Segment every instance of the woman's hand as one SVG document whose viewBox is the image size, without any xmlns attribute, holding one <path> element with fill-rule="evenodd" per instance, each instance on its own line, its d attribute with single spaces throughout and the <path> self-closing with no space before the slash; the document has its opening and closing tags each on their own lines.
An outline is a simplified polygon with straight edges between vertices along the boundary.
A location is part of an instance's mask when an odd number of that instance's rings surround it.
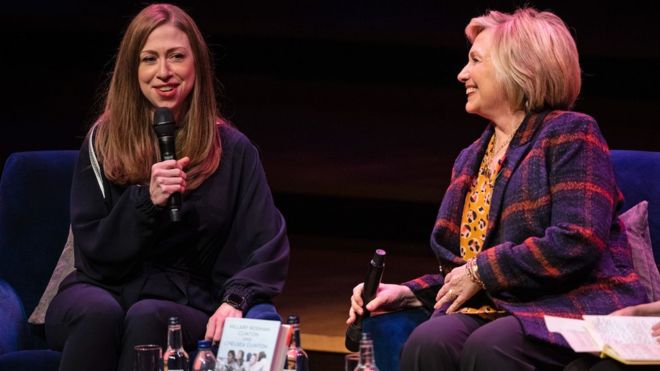
<svg viewBox="0 0 660 371">
<path fill-rule="evenodd" d="M 444 284 L 437 294 L 435 308 L 440 308 L 445 304 L 451 302 L 451 305 L 447 308 L 446 313 L 450 314 L 455 312 L 468 300 L 481 290 L 480 286 L 472 280 L 468 274 L 466 264 L 455 268 L 445 276 Z"/>
<path fill-rule="evenodd" d="M 636 305 L 623 308 L 611 313 L 610 315 L 627 316 L 660 316 L 660 301 Z"/>
<path fill-rule="evenodd" d="M 407 307 L 419 307 L 423 304 L 418 300 L 409 287 L 403 285 L 391 284 L 385 284 L 381 283 L 377 290 L 376 297 L 366 305 L 368 311 L 375 314 L 398 310 Z M 363 306 L 362 293 L 364 284 L 362 283 L 354 287 L 351 299 L 351 306 L 349 310 L 349 317 L 346 322 L 349 325 L 355 321 L 357 315 L 363 315 Z"/>
<path fill-rule="evenodd" d="M 652 326 L 652 336 L 655 337 L 656 341 L 656 342 L 660 343 L 660 322 Z"/>
<path fill-rule="evenodd" d="M 641 304 L 633 306 L 626 307 L 611 313 L 610 315 L 623 316 L 660 316 L 660 300 L 655 302 Z M 657 342 L 660 343 L 660 322 L 652 326 L 651 332 L 653 337 L 655 337 Z"/>
<path fill-rule="evenodd" d="M 224 324 L 226 318 L 233 317 L 237 317 L 241 318 L 243 316 L 243 312 L 226 303 L 223 303 L 208 320 L 207 325 L 205 336 L 205 340 L 211 340 L 212 342 L 217 343 L 220 341 Z"/>
<path fill-rule="evenodd" d="M 183 193 L 186 188 L 186 174 L 183 170 L 190 162 L 189 156 L 178 160 L 168 160 L 156 163 L 152 166 L 151 171 L 149 190 L 152 203 L 157 206 L 165 206 L 170 195 L 178 192 Z"/>
</svg>

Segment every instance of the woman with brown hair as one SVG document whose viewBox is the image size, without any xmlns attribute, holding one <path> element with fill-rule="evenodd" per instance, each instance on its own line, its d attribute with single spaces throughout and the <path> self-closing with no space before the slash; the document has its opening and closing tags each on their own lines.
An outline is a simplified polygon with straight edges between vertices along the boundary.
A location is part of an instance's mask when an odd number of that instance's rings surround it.
<svg viewBox="0 0 660 371">
<path fill-rule="evenodd" d="M 120 45 L 103 112 L 91 129 L 82 146 L 72 185 L 71 208 L 72 228 L 75 240 L 75 271 L 64 280 L 46 315 L 46 336 L 51 347 L 63 351 L 60 370 L 131 370 L 134 345 L 150 343 L 165 345 L 168 317 L 177 316 L 182 323 L 185 347 L 191 349 L 200 337 L 219 341 L 225 317 L 242 317 L 257 304 L 267 303 L 281 291 L 287 273 L 289 248 L 284 219 L 275 207 L 257 151 L 247 138 L 219 116 L 215 97 L 213 69 L 208 48 L 194 21 L 180 8 L 167 4 L 154 4 L 143 9 L 129 24 Z M 176 160 L 160 158 L 157 139 L 151 126 L 156 107 L 169 107 L 176 122 Z M 168 218 L 167 201 L 175 192 L 182 195 L 181 221 L 173 222 Z"/>
</svg>

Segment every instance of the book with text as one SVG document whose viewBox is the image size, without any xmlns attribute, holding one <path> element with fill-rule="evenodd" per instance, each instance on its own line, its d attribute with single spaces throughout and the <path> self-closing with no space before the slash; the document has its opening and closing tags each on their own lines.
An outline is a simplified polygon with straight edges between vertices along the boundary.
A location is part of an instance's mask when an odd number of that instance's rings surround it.
<svg viewBox="0 0 660 371">
<path fill-rule="evenodd" d="M 263 320 L 242 318 L 226 318 L 222 335 L 218 349 L 216 370 L 225 371 L 225 370 L 276 371 L 282 370 L 286 359 L 286 354 L 291 338 L 292 329 L 290 325 L 282 324 L 278 321 Z"/>
<path fill-rule="evenodd" d="M 596 354 L 602 357 L 608 356 L 624 364 L 660 364 L 660 345 L 651 334 L 651 327 L 660 321 L 660 317 L 584 315 L 583 320 L 551 316 L 544 316 L 546 326 L 549 331 L 560 333 L 575 352 L 588 352 Z"/>
</svg>

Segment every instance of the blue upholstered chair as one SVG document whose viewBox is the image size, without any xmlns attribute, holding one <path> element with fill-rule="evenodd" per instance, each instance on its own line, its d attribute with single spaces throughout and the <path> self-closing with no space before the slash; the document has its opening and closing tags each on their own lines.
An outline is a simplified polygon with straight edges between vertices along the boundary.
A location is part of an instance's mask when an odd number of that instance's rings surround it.
<svg viewBox="0 0 660 371">
<path fill-rule="evenodd" d="M 67 239 L 70 221 L 69 210 L 70 189 L 73 171 L 79 151 L 41 151 L 13 153 L 6 161 L 0 182 L 0 371 L 43 370 L 57 370 L 61 353 L 46 349 L 42 328 L 28 327 L 27 317 L 35 308 L 48 282 Z M 260 304 L 251 308 L 245 316 L 252 318 L 280 320 L 280 316 L 272 304 Z"/>
<path fill-rule="evenodd" d="M 44 339 L 36 334 L 36 328 L 28 328 L 27 317 L 37 305 L 66 241 L 69 227 L 69 193 L 74 165 L 77 158 L 77 151 L 16 152 L 7 159 L 0 182 L 0 330 L 0 342 L 5 346 L 0 349 L 0 370 L 26 370 L 30 369 L 57 370 L 60 353 L 46 350 Z"/>
<path fill-rule="evenodd" d="M 616 180 L 625 198 L 623 212 L 643 200 L 648 200 L 649 224 L 651 237 L 656 263 L 660 262 L 660 152 L 631 151 L 627 150 L 612 150 L 611 155 L 615 171 Z M 414 309 L 385 314 L 367 319 L 364 324 L 364 330 L 371 333 L 374 343 L 376 363 L 381 371 L 390 371 L 399 370 L 399 358 L 401 350 L 406 340 L 414 328 L 429 317 L 430 313 L 420 309 Z"/>
</svg>

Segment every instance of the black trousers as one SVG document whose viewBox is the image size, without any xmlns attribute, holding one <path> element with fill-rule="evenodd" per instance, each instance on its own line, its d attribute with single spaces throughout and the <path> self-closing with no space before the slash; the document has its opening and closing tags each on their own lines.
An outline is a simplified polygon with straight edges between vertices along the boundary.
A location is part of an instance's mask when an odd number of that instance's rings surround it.
<svg viewBox="0 0 660 371">
<path fill-rule="evenodd" d="M 602 359 L 592 356 L 583 356 L 568 364 L 564 370 L 565 371 L 649 371 L 653 370 L 656 371 L 660 370 L 660 365 L 626 365 L 610 358 Z"/>
<path fill-rule="evenodd" d="M 511 316 L 503 317 L 490 322 L 474 315 L 459 314 L 435 315 L 415 329 L 404 346 L 400 364 L 401 370 L 463 370 L 560 370 L 569 362 L 577 356 L 572 350 L 533 340 L 525 335 L 518 320 Z"/>
<path fill-rule="evenodd" d="M 167 340 L 167 319 L 172 316 L 178 316 L 182 324 L 184 348 L 195 349 L 196 341 L 203 338 L 209 316 L 204 312 L 188 306 L 165 300 L 147 299 L 137 301 L 125 310 L 119 303 L 118 299 L 105 289 L 85 283 L 76 283 L 64 289 L 55 296 L 47 311 L 45 328 L 47 341 L 50 347 L 63 352 L 59 370 L 65 371 L 116 371 L 133 371 L 134 346 L 140 344 L 158 344 L 165 348 Z"/>
</svg>

